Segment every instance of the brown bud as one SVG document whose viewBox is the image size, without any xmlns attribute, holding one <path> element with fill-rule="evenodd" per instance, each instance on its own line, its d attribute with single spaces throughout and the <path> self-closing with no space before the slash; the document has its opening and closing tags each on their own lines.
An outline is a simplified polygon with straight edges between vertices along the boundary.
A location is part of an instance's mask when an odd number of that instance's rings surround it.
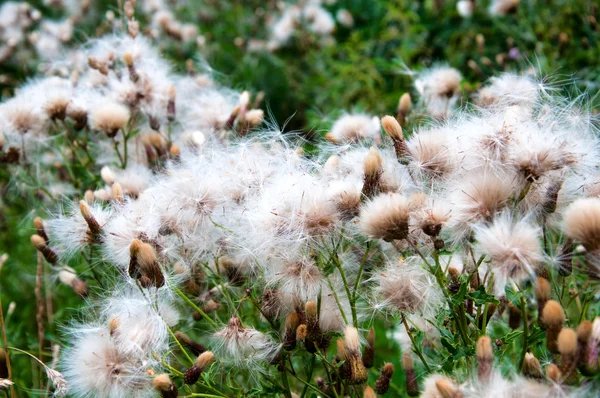
<svg viewBox="0 0 600 398">
<path fill-rule="evenodd" d="M 292 312 L 286 317 L 285 324 L 285 332 L 283 344 L 283 348 L 289 351 L 294 349 L 296 345 L 297 330 L 300 325 L 300 315 L 296 312 Z"/>
<path fill-rule="evenodd" d="M 373 366 L 374 362 L 375 338 L 375 332 L 373 327 L 371 327 L 368 334 L 367 339 L 367 343 L 363 351 L 362 359 L 363 363 L 366 368 L 370 368 Z"/>
<path fill-rule="evenodd" d="M 523 368 L 522 370 L 525 376 L 536 380 L 540 380 L 544 377 L 541 366 L 538 360 L 534 355 L 530 353 L 526 353 L 523 363 Z"/>
<path fill-rule="evenodd" d="M 559 353 L 557 345 L 557 339 L 565 319 L 565 315 L 562 306 L 557 301 L 549 300 L 544 307 L 543 312 L 543 320 L 546 327 L 546 344 L 549 351 L 556 354 Z"/>
<path fill-rule="evenodd" d="M 153 385 L 156 390 L 160 392 L 161 396 L 164 398 L 176 398 L 178 395 L 178 390 L 176 386 L 170 379 L 168 374 L 161 374 L 154 377 L 153 381 Z"/>
<path fill-rule="evenodd" d="M 179 342 L 183 346 L 187 348 L 195 355 L 199 355 L 206 351 L 205 347 L 201 344 L 198 343 L 192 339 L 186 334 L 180 331 L 175 332 L 175 337 Z"/>
<path fill-rule="evenodd" d="M 481 336 L 477 342 L 476 349 L 476 353 L 478 364 L 478 376 L 480 381 L 485 382 L 489 381 L 491 377 L 492 370 L 493 354 L 492 350 L 491 339 L 487 336 Z"/>
</svg>

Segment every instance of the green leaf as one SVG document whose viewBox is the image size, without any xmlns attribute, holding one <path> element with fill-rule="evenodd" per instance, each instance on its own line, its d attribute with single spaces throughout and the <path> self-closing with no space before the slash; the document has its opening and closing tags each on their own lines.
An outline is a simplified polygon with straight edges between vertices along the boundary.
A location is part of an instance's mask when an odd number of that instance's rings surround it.
<svg viewBox="0 0 600 398">
<path fill-rule="evenodd" d="M 473 300 L 476 305 L 482 305 L 488 303 L 493 303 L 496 305 L 500 304 L 499 300 L 493 295 L 486 292 L 484 286 L 479 286 L 478 290 L 471 292 L 467 293 L 467 298 Z"/>
</svg>

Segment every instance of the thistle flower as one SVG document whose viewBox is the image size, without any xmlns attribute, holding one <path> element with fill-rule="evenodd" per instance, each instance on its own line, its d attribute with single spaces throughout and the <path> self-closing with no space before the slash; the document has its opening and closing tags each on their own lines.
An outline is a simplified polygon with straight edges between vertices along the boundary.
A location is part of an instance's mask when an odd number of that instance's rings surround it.
<svg viewBox="0 0 600 398">
<path fill-rule="evenodd" d="M 418 266 L 420 260 L 416 258 L 408 258 L 398 263 L 388 263 L 387 267 L 374 276 L 377 283 L 376 292 L 381 297 L 381 301 L 377 305 L 378 308 L 390 308 L 399 312 L 412 314 L 419 313 L 427 315 L 431 311 L 435 309 L 439 302 L 439 294 L 430 275 Z"/>
<path fill-rule="evenodd" d="M 240 318 L 233 316 L 229 321 L 226 327 L 214 333 L 213 343 L 215 355 L 221 360 L 226 363 L 230 363 L 236 366 L 252 369 L 272 359 L 276 353 L 277 348 L 273 341 L 263 334 L 252 328 L 243 328 Z"/>
<path fill-rule="evenodd" d="M 64 375 L 70 387 L 70 392 L 74 395 L 82 397 L 109 397 L 150 396 L 152 389 L 151 379 L 146 372 L 153 362 L 144 362 L 141 358 L 124 355 L 120 352 L 112 341 L 108 329 L 101 327 L 87 327 L 80 329 L 72 329 L 72 346 L 66 350 L 63 356 Z"/>
<path fill-rule="evenodd" d="M 416 89 L 422 97 L 429 114 L 434 117 L 446 117 L 451 108 L 457 100 L 457 95 L 459 91 L 462 77 L 460 73 L 454 68 L 439 66 L 425 71 L 421 73 L 414 83 Z"/>
<path fill-rule="evenodd" d="M 130 113 L 128 108 L 120 104 L 113 102 L 106 102 L 106 103 L 98 105 L 91 109 L 90 118 L 90 122 L 93 128 L 101 131 L 111 138 L 115 137 L 118 131 L 124 128 L 130 117 Z"/>
<path fill-rule="evenodd" d="M 514 222 L 509 213 L 504 213 L 495 219 L 491 225 L 475 228 L 475 237 L 481 250 L 489 256 L 492 268 L 496 277 L 496 291 L 501 292 L 509 279 L 516 281 L 520 281 L 534 274 L 543 257 L 538 235 L 538 229 L 529 224 L 525 219 Z"/>
<path fill-rule="evenodd" d="M 406 146 L 410 157 L 409 167 L 415 170 L 418 175 L 423 175 L 432 179 L 439 179 L 450 176 L 459 166 L 458 160 L 453 144 L 450 140 L 448 132 L 441 129 L 432 129 L 419 132 L 406 141 Z"/>
<path fill-rule="evenodd" d="M 587 252 L 585 257 L 588 261 L 588 271 L 591 276 L 596 276 L 598 267 L 597 255 L 597 251 L 600 247 L 600 199 L 594 198 L 587 198 L 583 199 L 579 199 L 570 205 L 565 212 L 563 217 L 564 221 L 564 231 L 567 236 L 581 242 L 584 246 Z"/>
<path fill-rule="evenodd" d="M 330 133 L 325 136 L 330 141 L 335 143 L 356 142 L 361 140 L 370 139 L 376 143 L 380 143 L 379 119 L 376 117 L 371 118 L 367 115 L 361 114 L 348 114 L 339 118 L 333 125 Z"/>
<path fill-rule="evenodd" d="M 451 220 L 449 226 L 452 231 L 453 239 L 458 242 L 470 236 L 473 226 L 481 222 L 490 222 L 496 213 L 500 212 L 507 204 L 514 192 L 514 187 L 507 178 L 500 178 L 492 174 L 485 171 L 480 171 L 469 176 L 462 180 L 454 182 L 461 188 L 453 192 L 451 200 L 454 206 Z"/>
<path fill-rule="evenodd" d="M 399 240 L 406 238 L 409 231 L 409 200 L 400 194 L 380 194 L 362 207 L 360 215 L 360 227 L 364 233 L 373 238 L 382 239 L 386 241 Z"/>
</svg>

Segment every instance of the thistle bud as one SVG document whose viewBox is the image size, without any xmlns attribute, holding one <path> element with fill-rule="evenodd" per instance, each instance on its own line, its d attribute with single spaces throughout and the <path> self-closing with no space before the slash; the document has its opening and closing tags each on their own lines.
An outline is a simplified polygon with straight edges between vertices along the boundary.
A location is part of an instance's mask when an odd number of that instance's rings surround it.
<svg viewBox="0 0 600 398">
<path fill-rule="evenodd" d="M 122 186 L 119 183 L 115 182 L 112 186 L 111 188 L 112 192 L 112 196 L 115 202 L 120 203 L 124 203 L 124 194 Z"/>
<path fill-rule="evenodd" d="M 380 180 L 382 172 L 382 159 L 380 153 L 373 147 L 371 147 L 364 161 L 364 177 L 362 193 L 366 198 L 370 198 L 377 194 L 379 190 Z"/>
<path fill-rule="evenodd" d="M 360 350 L 360 343 L 357 329 L 351 326 L 347 326 L 344 332 L 344 342 L 346 354 L 346 360 L 350 369 L 350 376 L 348 380 L 350 384 L 360 384 L 366 381 L 368 377 L 368 373 L 362 361 Z"/>
<path fill-rule="evenodd" d="M 559 384 L 561 381 L 562 376 L 560 371 L 558 367 L 557 366 L 553 364 L 549 364 L 546 368 L 546 378 L 554 383 Z"/>
<path fill-rule="evenodd" d="M 463 395 L 458 386 L 456 386 L 449 378 L 442 377 L 435 382 L 435 385 L 438 391 L 442 398 L 462 398 Z"/>
<path fill-rule="evenodd" d="M 123 59 L 128 70 L 129 75 L 130 79 L 133 83 L 137 83 L 139 80 L 139 75 L 136 70 L 133 57 L 131 53 L 127 52 L 123 55 Z"/>
<path fill-rule="evenodd" d="M 413 361 L 410 353 L 407 352 L 402 355 L 402 366 L 405 373 L 406 380 L 406 391 L 409 396 L 419 396 L 419 388 L 416 374 Z M 392 369 L 393 372 L 393 366 Z M 382 373 L 383 376 L 383 370 Z"/>
<path fill-rule="evenodd" d="M 192 339 L 186 334 L 180 331 L 175 332 L 175 337 L 179 342 L 183 346 L 187 348 L 195 355 L 199 355 L 205 352 L 206 348 L 201 344 L 198 343 Z"/>
<path fill-rule="evenodd" d="M 391 116 L 385 116 L 381 119 L 381 123 L 384 130 L 392 140 L 394 147 L 396 156 L 398 161 L 403 164 L 406 164 L 406 156 L 408 152 L 407 146 L 403 136 L 402 128 L 400 124 L 396 119 Z"/>
<path fill-rule="evenodd" d="M 296 312 L 292 312 L 286 317 L 285 324 L 285 332 L 283 344 L 283 348 L 289 351 L 293 350 L 295 348 L 296 344 L 297 330 L 300 325 L 300 315 Z"/>
<path fill-rule="evenodd" d="M 167 115 L 168 120 L 171 122 L 175 120 L 176 112 L 176 90 L 174 85 L 169 86 L 168 94 Z"/>
<path fill-rule="evenodd" d="M 543 309 L 545 305 L 550 298 L 550 291 L 551 289 L 550 284 L 546 278 L 539 277 L 536 282 L 534 289 L 538 306 L 538 323 L 540 327 L 545 328 L 543 321 Z"/>
<path fill-rule="evenodd" d="M 487 336 L 481 336 L 477 342 L 476 349 L 476 353 L 478 364 L 478 377 L 481 382 L 487 382 L 490 380 L 492 371 L 493 354 L 492 350 L 491 339 Z"/>
<path fill-rule="evenodd" d="M 178 395 L 178 390 L 176 386 L 170 379 L 168 374 L 161 374 L 154 377 L 153 382 L 153 387 L 160 393 L 162 398 L 176 398 Z"/>
<path fill-rule="evenodd" d="M 97 240 L 101 234 L 102 230 L 98 222 L 93 215 L 91 211 L 90 207 L 86 201 L 82 200 L 79 203 L 80 207 L 80 211 L 84 219 L 88 225 L 88 230 L 91 235 L 92 239 Z"/>
<path fill-rule="evenodd" d="M 40 251 L 48 263 L 54 264 L 58 261 L 58 257 L 55 251 L 48 246 L 44 238 L 36 234 L 35 234 L 30 237 L 31 242 L 36 248 L 39 252 Z"/>
<path fill-rule="evenodd" d="M 576 368 L 577 364 L 577 350 L 578 346 L 577 337 L 577 333 L 572 329 L 568 328 L 564 328 L 559 333 L 557 341 L 557 348 L 561 355 L 561 362 L 559 368 L 564 378 L 563 382 L 567 384 L 572 384 L 577 382 L 577 372 Z"/>
<path fill-rule="evenodd" d="M 581 373 L 586 376 L 593 376 L 596 372 L 598 368 L 598 343 L 593 336 L 593 329 L 594 325 L 591 321 L 585 320 L 577 327 L 578 349 L 578 366 Z"/>
<path fill-rule="evenodd" d="M 59 272 L 58 276 L 60 281 L 64 284 L 71 287 L 75 293 L 84 298 L 88 296 L 88 291 L 87 284 L 83 281 L 77 277 L 75 270 L 69 267 L 65 267 L 64 269 Z"/>
<path fill-rule="evenodd" d="M 46 244 L 49 244 L 49 239 L 45 231 L 43 220 L 39 217 L 35 217 L 33 221 L 34 226 L 38 235 L 40 236 L 45 240 Z"/>
<path fill-rule="evenodd" d="M 194 363 L 194 365 L 185 371 L 183 378 L 184 383 L 190 385 L 195 384 L 198 380 L 201 374 L 214 360 L 214 354 L 210 351 L 206 351 L 198 356 Z"/>
<path fill-rule="evenodd" d="M 523 367 L 522 370 L 525 376 L 532 379 L 539 380 L 544 378 L 543 372 L 540 364 L 538 360 L 534 355 L 530 353 L 526 353 L 523 363 Z"/>
<path fill-rule="evenodd" d="M 363 392 L 363 398 L 377 398 L 375 392 L 370 386 L 366 386 Z"/>
<path fill-rule="evenodd" d="M 559 353 L 557 343 L 557 339 L 565 319 L 565 315 L 562 306 L 557 301 L 549 300 L 544 307 L 543 312 L 543 320 L 546 327 L 546 343 L 549 351 L 555 354 Z"/>
<path fill-rule="evenodd" d="M 304 324 L 300 324 L 296 330 L 296 340 L 299 341 L 305 341 L 307 334 L 307 326 Z"/>
<path fill-rule="evenodd" d="M 401 126 L 406 124 L 406 119 L 411 107 L 411 97 L 409 93 L 404 93 L 400 98 L 399 100 L 397 116 L 397 120 Z"/>
<path fill-rule="evenodd" d="M 508 303 L 509 315 L 509 324 L 510 328 L 514 329 L 518 329 L 521 325 L 522 315 L 521 310 L 515 306 L 510 302 Z"/>
<path fill-rule="evenodd" d="M 363 351 L 362 359 L 363 363 L 366 368 L 370 368 L 373 366 L 374 362 L 375 338 L 375 332 L 373 327 L 371 327 L 368 333 L 367 338 L 367 343 Z"/>
<path fill-rule="evenodd" d="M 6 356 L 6 351 L 2 348 L 0 348 L 0 378 L 8 378 L 8 370 L 6 360 L 7 354 Z"/>
</svg>

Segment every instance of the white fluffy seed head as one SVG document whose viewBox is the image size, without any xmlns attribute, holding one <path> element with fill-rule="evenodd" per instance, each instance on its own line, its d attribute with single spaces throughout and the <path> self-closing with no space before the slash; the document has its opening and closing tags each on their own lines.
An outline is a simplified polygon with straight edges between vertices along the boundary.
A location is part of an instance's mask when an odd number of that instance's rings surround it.
<svg viewBox="0 0 600 398">
<path fill-rule="evenodd" d="M 582 243 L 588 251 L 594 251 L 600 247 L 600 199 L 596 198 L 583 198 L 577 200 L 568 207 L 564 215 L 564 230 L 566 235 Z"/>
<path fill-rule="evenodd" d="M 95 107 L 91 109 L 91 121 L 93 128 L 101 131 L 112 137 L 121 129 L 124 128 L 130 117 L 129 109 L 125 106 L 115 102 L 107 102 L 105 103 L 96 105 Z"/>
<path fill-rule="evenodd" d="M 408 235 L 409 229 L 409 200 L 404 196 L 397 194 L 381 194 L 362 207 L 360 214 L 360 227 L 363 232 L 370 237 L 387 241 L 404 239 Z"/>
<path fill-rule="evenodd" d="M 475 226 L 475 238 L 482 252 L 488 255 L 497 281 L 497 287 L 503 290 L 504 286 L 508 280 L 519 281 L 535 274 L 537 268 L 543 258 L 539 237 L 539 230 L 524 219 L 515 222 L 509 213 L 503 213 L 495 218 L 492 224 L 484 226 Z"/>
</svg>

